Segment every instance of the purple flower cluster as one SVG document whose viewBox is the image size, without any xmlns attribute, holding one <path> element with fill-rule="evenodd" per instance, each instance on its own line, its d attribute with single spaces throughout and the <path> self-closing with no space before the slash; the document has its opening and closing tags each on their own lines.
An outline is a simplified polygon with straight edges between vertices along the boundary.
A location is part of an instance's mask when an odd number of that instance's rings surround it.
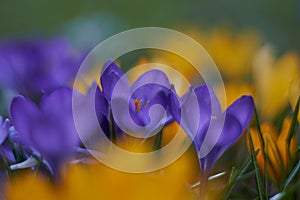
<svg viewBox="0 0 300 200">
<path fill-rule="evenodd" d="M 146 138 L 151 136 L 173 121 L 177 121 L 190 137 L 197 151 L 202 172 L 209 173 L 217 160 L 231 145 L 235 143 L 249 124 L 252 118 L 254 107 L 252 96 L 243 96 L 234 102 L 226 111 L 222 112 L 218 100 L 212 90 L 206 84 L 191 90 L 182 97 L 178 97 L 173 86 L 163 72 L 158 70 L 150 70 L 139 77 L 134 83 L 130 84 L 123 72 L 114 62 L 108 61 L 103 68 L 100 79 L 101 86 L 95 86 L 95 95 L 90 98 L 90 94 L 84 96 L 82 105 L 89 104 L 91 99 L 95 102 L 95 108 L 98 121 L 106 136 L 113 140 L 121 139 L 123 134 L 130 133 L 137 137 Z M 4 121 L 0 117 L 0 143 L 3 147 L 6 140 L 21 146 L 26 153 L 25 159 L 34 154 L 39 156 L 49 164 L 52 172 L 57 176 L 60 166 L 68 159 L 75 154 L 80 145 L 73 117 L 72 98 L 72 90 L 69 86 L 74 79 L 79 65 L 79 54 L 74 54 L 73 50 L 62 39 L 52 41 L 35 41 L 15 43 L 8 43 L 0 47 L 0 85 L 14 89 L 20 94 L 12 100 L 10 109 L 11 125 L 9 120 Z M 8 130 L 12 124 L 14 136 L 10 138 Z M 89 119 L 83 115 L 82 120 Z M 87 127 L 86 131 L 92 131 Z"/>
<path fill-rule="evenodd" d="M 33 160 L 31 156 L 35 156 L 36 160 L 40 159 L 48 164 L 53 175 L 57 175 L 59 167 L 74 153 L 74 147 L 78 146 L 79 142 L 73 120 L 72 105 L 72 91 L 71 87 L 82 59 L 82 54 L 73 49 L 66 40 L 60 38 L 52 40 L 43 40 L 37 39 L 31 40 L 7 42 L 0 45 L 0 86 L 5 90 L 9 89 L 20 95 L 12 99 L 10 109 L 11 122 L 13 131 L 9 132 L 8 129 L 10 125 L 9 121 L 2 122 L 1 117 L 0 142 L 5 152 L 5 156 L 11 160 L 16 160 L 18 168 L 32 167 L 31 165 L 27 166 L 26 158 Z M 11 149 L 6 148 L 9 142 Z M 18 152 L 21 155 L 16 158 Z"/>
<path fill-rule="evenodd" d="M 109 118 L 108 116 L 111 111 L 115 122 L 124 132 L 134 132 L 143 136 L 148 136 L 159 130 L 173 120 L 177 121 L 191 138 L 197 151 L 202 172 L 207 174 L 211 171 L 216 161 L 224 152 L 227 149 L 235 143 L 251 122 L 254 110 L 254 103 L 251 96 L 243 96 L 238 99 L 223 112 L 222 111 L 218 100 L 212 89 L 205 85 L 200 86 L 187 92 L 183 97 L 179 98 L 174 90 L 167 77 L 163 72 L 156 70 L 149 71 L 142 75 L 130 86 L 128 81 L 121 70 L 111 61 L 106 64 L 100 80 L 101 80 L 102 90 L 98 87 L 96 98 L 96 108 L 100 124 L 104 124 L 103 129 L 109 132 L 109 128 L 108 124 Z M 165 109 L 157 109 L 151 112 L 151 106 L 158 105 Z"/>
</svg>

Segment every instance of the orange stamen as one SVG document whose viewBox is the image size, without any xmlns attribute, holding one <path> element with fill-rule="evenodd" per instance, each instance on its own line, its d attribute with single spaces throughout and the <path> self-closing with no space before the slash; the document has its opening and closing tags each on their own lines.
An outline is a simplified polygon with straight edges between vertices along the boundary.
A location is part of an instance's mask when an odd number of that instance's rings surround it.
<svg viewBox="0 0 300 200">
<path fill-rule="evenodd" d="M 142 100 L 140 100 L 136 108 L 136 111 L 139 112 L 140 112 L 142 105 Z"/>
</svg>

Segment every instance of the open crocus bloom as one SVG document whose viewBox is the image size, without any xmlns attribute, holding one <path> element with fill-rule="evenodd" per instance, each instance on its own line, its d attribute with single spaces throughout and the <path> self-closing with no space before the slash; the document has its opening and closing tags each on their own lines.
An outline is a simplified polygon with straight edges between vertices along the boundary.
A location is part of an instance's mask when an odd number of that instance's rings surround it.
<svg viewBox="0 0 300 200">
<path fill-rule="evenodd" d="M 98 87 L 96 94 L 96 107 L 98 118 L 102 124 L 104 119 L 104 121 L 110 121 L 111 119 L 110 114 L 112 114 L 114 122 L 120 130 L 120 131 L 132 134 L 137 137 L 148 137 L 155 133 L 162 128 L 162 126 L 170 120 L 170 103 L 169 99 L 171 91 L 171 85 L 166 75 L 162 71 L 154 70 L 149 71 L 140 76 L 132 85 L 130 85 L 128 79 L 116 64 L 109 60 L 105 65 L 100 79 L 102 90 Z M 107 111 L 107 104 L 109 105 L 109 109 Z"/>
<path fill-rule="evenodd" d="M 182 97 L 179 112 L 172 112 L 177 122 L 182 126 L 193 141 L 198 154 L 198 156 L 202 173 L 206 174 L 210 172 L 218 158 L 222 155 L 225 150 L 235 143 L 250 123 L 254 112 L 254 103 L 251 96 L 243 96 L 235 101 L 235 102 L 228 107 L 224 113 L 221 110 L 219 102 L 214 93 L 210 88 L 204 85 L 190 91 Z"/>
<path fill-rule="evenodd" d="M 32 101 L 22 96 L 15 97 L 12 102 L 11 107 L 11 113 L 12 121 L 17 132 L 19 142 L 27 148 L 40 153 L 50 165 L 54 174 L 57 172 L 58 168 L 67 157 L 71 155 L 74 147 L 77 143 L 78 138 L 73 119 L 71 102 L 72 92 L 70 88 L 61 88 L 48 95 L 44 95 L 39 105 L 34 104 Z"/>
</svg>

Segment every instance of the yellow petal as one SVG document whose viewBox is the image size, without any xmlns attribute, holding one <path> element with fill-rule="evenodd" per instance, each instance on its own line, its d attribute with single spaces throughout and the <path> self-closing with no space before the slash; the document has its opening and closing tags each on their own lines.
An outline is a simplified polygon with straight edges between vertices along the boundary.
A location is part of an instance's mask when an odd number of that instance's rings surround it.
<svg viewBox="0 0 300 200">
<path fill-rule="evenodd" d="M 263 137 L 265 144 L 265 151 L 267 154 L 269 158 L 267 166 L 268 173 L 272 178 L 274 180 L 277 182 L 280 180 L 280 163 L 277 157 L 281 155 L 280 154 L 277 148 L 276 139 L 277 141 L 277 135 L 275 130 L 272 125 L 268 123 L 265 123 L 261 125 L 261 129 L 263 136 Z M 259 149 L 260 149 L 259 153 L 257 155 L 257 161 L 262 172 L 263 174 L 265 170 L 265 163 L 263 150 L 258 131 L 255 129 L 251 128 L 250 131 L 251 136 L 253 141 L 255 151 Z M 248 148 L 249 152 L 251 152 L 250 148 L 249 137 L 248 139 Z"/>
<path fill-rule="evenodd" d="M 287 140 L 286 140 L 288 136 L 292 120 L 292 119 L 287 117 L 286 119 L 285 117 L 282 127 L 281 132 L 278 138 L 277 142 L 278 148 L 281 154 L 285 169 L 289 169 L 289 165 L 291 161 L 289 159 L 288 153 L 290 153 L 292 159 L 296 157 L 297 147 L 297 141 L 296 134 L 293 135 L 291 142 L 289 152 L 287 150 L 288 147 Z"/>
<path fill-rule="evenodd" d="M 293 52 L 287 52 L 277 60 L 274 59 L 274 54 L 273 50 L 270 46 L 266 46 L 262 48 L 258 54 L 254 63 L 254 76 L 255 90 L 256 102 L 258 102 L 258 106 L 263 119 L 273 119 L 279 115 L 286 108 L 288 104 L 288 93 L 290 86 L 290 84 L 294 77 L 299 75 L 299 61 L 297 55 Z"/>
</svg>

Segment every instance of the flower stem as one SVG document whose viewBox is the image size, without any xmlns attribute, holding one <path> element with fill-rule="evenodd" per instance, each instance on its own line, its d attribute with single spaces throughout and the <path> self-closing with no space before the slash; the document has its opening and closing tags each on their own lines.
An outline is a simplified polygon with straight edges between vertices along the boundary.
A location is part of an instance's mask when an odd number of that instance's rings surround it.
<svg viewBox="0 0 300 200">
<path fill-rule="evenodd" d="M 159 131 L 155 137 L 154 145 L 153 149 L 154 147 L 154 150 L 159 150 L 161 148 L 162 138 L 162 131 L 163 130 Z"/>
<path fill-rule="evenodd" d="M 200 188 L 199 195 L 200 199 L 205 199 L 205 195 L 207 187 L 208 182 L 208 178 L 207 173 L 203 172 L 201 172 L 200 178 L 201 182 L 200 186 L 199 190 Z"/>
</svg>

